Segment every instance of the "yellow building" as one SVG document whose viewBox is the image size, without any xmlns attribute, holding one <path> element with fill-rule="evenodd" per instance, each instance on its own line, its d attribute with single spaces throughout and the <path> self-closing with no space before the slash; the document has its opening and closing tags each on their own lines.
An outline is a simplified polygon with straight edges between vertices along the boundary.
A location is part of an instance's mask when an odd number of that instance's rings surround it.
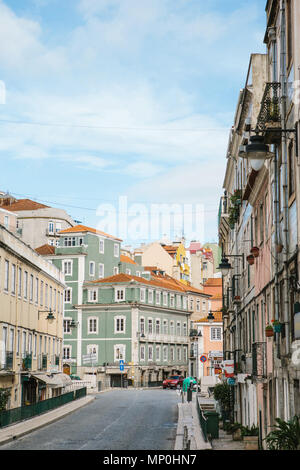
<svg viewBox="0 0 300 470">
<path fill-rule="evenodd" d="M 45 260 L 32 249 L 0 224 L 0 373 L 0 390 L 7 389 L 9 393 L 7 408 L 13 408 L 50 398 L 59 394 L 64 390 L 65 378 L 61 371 L 61 365 L 63 332 L 64 276 L 57 268 Z"/>
<path fill-rule="evenodd" d="M 173 242 L 173 245 L 166 245 L 162 244 L 163 247 L 171 257 L 175 260 L 175 264 L 179 269 L 179 273 L 180 281 L 186 285 L 188 285 L 190 281 L 190 269 L 187 256 L 185 247 L 182 242 Z"/>
</svg>

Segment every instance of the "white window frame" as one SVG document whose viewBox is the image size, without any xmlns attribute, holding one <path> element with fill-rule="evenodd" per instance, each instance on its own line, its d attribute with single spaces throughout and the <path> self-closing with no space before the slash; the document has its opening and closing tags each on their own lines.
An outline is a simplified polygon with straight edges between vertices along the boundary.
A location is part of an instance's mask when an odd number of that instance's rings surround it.
<svg viewBox="0 0 300 470">
<path fill-rule="evenodd" d="M 104 254 L 105 250 L 105 242 L 103 238 L 99 238 L 99 252 L 100 254 Z"/>
<path fill-rule="evenodd" d="M 99 271 L 99 279 L 103 279 L 104 277 L 104 271 L 105 267 L 103 263 L 99 263 L 98 267 Z"/>
<path fill-rule="evenodd" d="M 148 345 L 148 361 L 153 361 L 153 345 Z M 150 352 L 151 350 L 151 354 L 150 356 Z"/>
<path fill-rule="evenodd" d="M 168 306 L 168 292 L 163 292 L 163 304 L 164 306 Z"/>
<path fill-rule="evenodd" d="M 72 289 L 71 287 L 67 287 L 64 292 L 64 303 L 68 303 L 72 304 Z M 68 292 L 70 296 L 70 300 L 66 300 L 66 295 Z"/>
<path fill-rule="evenodd" d="M 196 311 L 199 312 L 201 311 L 201 304 L 200 299 L 197 299 L 196 304 Z"/>
<path fill-rule="evenodd" d="M 163 346 L 163 361 L 166 362 L 168 361 L 168 346 Z"/>
<path fill-rule="evenodd" d="M 181 362 L 181 356 L 182 358 L 181 351 L 181 347 L 179 347 L 181 346 L 177 347 L 177 361 Z"/>
<path fill-rule="evenodd" d="M 125 334 L 126 332 L 126 316 L 122 315 L 119 315 L 114 317 L 114 333 L 117 334 Z M 123 328 L 118 330 L 117 328 L 118 326 L 118 322 L 121 326 L 123 321 Z"/>
<path fill-rule="evenodd" d="M 153 294 L 153 289 L 149 289 L 148 292 L 148 303 L 154 304 L 153 303 L 153 297 L 154 299 Z"/>
<path fill-rule="evenodd" d="M 175 332 L 175 327 L 174 322 L 172 319 L 170 322 L 170 335 L 173 336 L 174 336 Z"/>
<path fill-rule="evenodd" d="M 156 291 L 155 294 L 155 304 L 157 305 L 161 305 L 161 291 Z M 158 295 L 159 297 L 159 302 L 158 299 Z"/>
<path fill-rule="evenodd" d="M 143 361 L 144 363 L 145 359 L 145 345 L 140 345 L 140 361 Z"/>
<path fill-rule="evenodd" d="M 174 294 L 170 294 L 170 307 L 175 307 L 175 296 Z"/>
<path fill-rule="evenodd" d="M 63 260 L 62 267 L 63 265 L 63 274 L 66 276 L 72 276 L 73 274 L 73 260 L 71 259 L 65 259 L 67 260 Z M 70 271 L 68 268 L 66 271 L 66 264 L 69 268 L 70 265 Z"/>
<path fill-rule="evenodd" d="M 123 360 L 125 363 L 126 353 L 126 345 L 122 344 L 118 344 L 114 345 L 114 362 L 118 362 L 119 360 Z M 117 353 L 118 349 L 120 351 L 119 356 L 123 356 L 121 357 L 117 357 Z"/>
<path fill-rule="evenodd" d="M 181 336 L 181 323 L 182 322 L 178 321 L 176 323 L 176 336 Z"/>
<path fill-rule="evenodd" d="M 161 358 L 161 349 L 160 345 L 156 345 L 155 352 L 156 358 L 156 362 L 160 362 Z"/>
<path fill-rule="evenodd" d="M 121 288 L 117 287 L 115 289 L 115 302 L 120 302 L 125 301 L 126 295 L 125 291 L 125 287 Z M 122 293 L 121 297 L 123 298 L 117 298 L 119 297 L 119 293 Z"/>
<path fill-rule="evenodd" d="M 165 319 L 163 321 L 163 333 L 164 335 L 168 335 L 168 321 L 169 320 Z"/>
<path fill-rule="evenodd" d="M 146 302 L 146 288 L 140 288 L 140 302 L 144 302 L 142 303 Z"/>
<path fill-rule="evenodd" d="M 72 320 L 72 318 L 70 317 L 65 317 L 63 320 L 63 334 L 66 335 L 71 335 L 72 333 L 72 329 L 70 328 L 70 324 Z"/>
<path fill-rule="evenodd" d="M 114 275 L 118 275 L 119 273 L 119 267 L 114 267 Z"/>
<path fill-rule="evenodd" d="M 161 334 L 161 320 L 158 318 L 156 318 L 155 321 L 155 335 L 157 335 Z M 157 333 L 157 325 L 159 326 L 158 330 L 159 330 Z"/>
<path fill-rule="evenodd" d="M 114 257 L 117 257 L 117 259 L 120 255 L 120 247 L 118 243 L 114 243 Z"/>
<path fill-rule="evenodd" d="M 128 268 L 127 267 L 125 272 L 127 275 L 131 275 L 131 270 Z"/>
<path fill-rule="evenodd" d="M 214 327 L 210 327 L 210 341 L 213 341 L 218 342 L 222 341 L 222 328 L 217 326 L 212 326 Z M 219 332 L 219 338 L 216 336 L 218 336 L 217 332 Z M 215 331 L 215 335 L 214 333 Z"/>
<path fill-rule="evenodd" d="M 94 303 L 98 302 L 98 289 L 96 288 L 91 288 L 93 289 L 88 289 L 88 302 L 90 303 Z"/>
<path fill-rule="evenodd" d="M 146 318 L 142 317 L 140 319 L 140 334 L 144 334 L 145 336 L 145 319 Z"/>
<path fill-rule="evenodd" d="M 97 363 L 98 361 L 98 345 L 94 344 L 87 344 L 86 349 L 87 356 L 88 355 L 94 354 L 96 355 L 96 359 L 95 360 L 93 359 L 91 360 L 92 364 L 93 362 Z"/>
<path fill-rule="evenodd" d="M 22 269 L 20 266 L 18 269 L 18 297 L 21 298 L 22 296 Z"/>
<path fill-rule="evenodd" d="M 5 260 L 5 269 L 4 286 L 4 291 L 7 292 L 8 292 L 9 288 L 9 261 L 7 260 Z"/>
<path fill-rule="evenodd" d="M 11 292 L 14 296 L 16 293 L 16 266 L 17 265 L 13 264 L 11 266 Z"/>
<path fill-rule="evenodd" d="M 67 360 L 72 358 L 72 346 L 70 345 L 64 345 L 63 348 L 63 360 Z M 66 356 L 65 353 L 67 350 L 68 352 L 68 353 Z"/>
<path fill-rule="evenodd" d="M 95 263 L 94 261 L 90 261 L 89 264 L 89 276 L 91 277 L 95 277 L 96 272 Z M 92 266 L 92 271 L 91 269 Z"/>
<path fill-rule="evenodd" d="M 181 309 L 182 307 L 181 297 L 180 295 L 176 295 L 176 307 L 177 309 Z"/>
<path fill-rule="evenodd" d="M 183 296 L 183 309 L 185 309 L 186 311 L 187 307 L 187 297 L 185 296 Z"/>
<path fill-rule="evenodd" d="M 87 318 L 87 330 L 88 334 L 98 334 L 98 318 L 94 316 L 92 316 Z M 91 327 L 91 325 L 92 326 L 92 330 Z M 92 321 L 92 325 L 91 324 Z"/>
<path fill-rule="evenodd" d="M 171 362 L 175 362 L 175 350 L 174 346 L 171 346 L 170 351 L 170 360 Z"/>
<path fill-rule="evenodd" d="M 148 334 L 153 334 L 154 326 L 153 322 L 153 318 L 151 317 L 149 318 L 148 319 L 147 324 Z M 151 324 L 152 331 L 149 331 L 149 326 L 150 322 Z"/>
</svg>

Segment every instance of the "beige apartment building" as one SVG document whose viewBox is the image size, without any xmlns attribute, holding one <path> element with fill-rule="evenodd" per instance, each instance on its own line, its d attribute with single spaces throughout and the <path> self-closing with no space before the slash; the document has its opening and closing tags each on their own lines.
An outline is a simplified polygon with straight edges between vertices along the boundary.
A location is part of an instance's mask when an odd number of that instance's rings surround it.
<svg viewBox="0 0 300 470">
<path fill-rule="evenodd" d="M 13 408 L 34 403 L 60 394 L 66 385 L 65 376 L 61 372 L 62 366 L 63 312 L 64 275 L 54 266 L 43 258 L 11 232 L 0 224 L 0 389 L 8 389 L 10 393 L 7 408 Z"/>
</svg>

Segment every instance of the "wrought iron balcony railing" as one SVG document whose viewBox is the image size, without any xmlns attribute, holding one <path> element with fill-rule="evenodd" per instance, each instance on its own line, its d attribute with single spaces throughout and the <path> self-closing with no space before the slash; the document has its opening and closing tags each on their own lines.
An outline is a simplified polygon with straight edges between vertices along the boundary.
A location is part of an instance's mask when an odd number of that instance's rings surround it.
<svg viewBox="0 0 300 470">
<path fill-rule="evenodd" d="M 266 342 L 257 342 L 252 344 L 252 376 L 257 379 L 261 379 L 265 378 L 267 374 L 266 361 Z"/>
<path fill-rule="evenodd" d="M 32 367 L 32 353 L 27 353 L 27 352 L 22 354 L 22 370 L 30 370 Z"/>
<path fill-rule="evenodd" d="M 12 370 L 13 368 L 13 354 L 15 353 L 6 351 L 4 352 L 3 352 L 0 363 L 0 368 L 6 370 Z"/>
<path fill-rule="evenodd" d="M 261 108 L 258 116 L 257 123 L 257 127 L 262 130 L 263 130 L 270 126 L 278 127 L 281 123 L 280 102 L 280 90 L 281 84 L 278 82 L 267 82 L 261 103 Z"/>
</svg>

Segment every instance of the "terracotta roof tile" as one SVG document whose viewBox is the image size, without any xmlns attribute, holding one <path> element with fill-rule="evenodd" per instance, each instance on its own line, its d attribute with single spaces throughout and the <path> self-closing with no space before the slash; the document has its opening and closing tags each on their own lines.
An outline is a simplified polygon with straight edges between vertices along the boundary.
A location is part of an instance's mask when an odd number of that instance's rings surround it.
<svg viewBox="0 0 300 470">
<path fill-rule="evenodd" d="M 36 252 L 41 255 L 50 255 L 55 254 L 55 246 L 52 246 L 48 244 L 45 244 L 35 249 Z"/>
<path fill-rule="evenodd" d="M 138 264 L 128 256 L 124 255 L 121 254 L 120 257 L 120 261 L 124 263 L 136 264 L 134 265 Z"/>
<path fill-rule="evenodd" d="M 48 208 L 50 207 L 29 199 L 21 199 L 14 202 L 11 204 L 6 204 L 1 207 L 5 209 L 13 212 L 16 211 L 37 210 L 43 208 Z"/>
<path fill-rule="evenodd" d="M 98 234 L 118 241 L 122 241 L 122 240 L 118 238 L 101 231 L 93 228 L 82 225 L 76 225 L 76 226 L 68 228 L 59 232 L 60 234 L 77 233 L 89 232 Z"/>
</svg>

